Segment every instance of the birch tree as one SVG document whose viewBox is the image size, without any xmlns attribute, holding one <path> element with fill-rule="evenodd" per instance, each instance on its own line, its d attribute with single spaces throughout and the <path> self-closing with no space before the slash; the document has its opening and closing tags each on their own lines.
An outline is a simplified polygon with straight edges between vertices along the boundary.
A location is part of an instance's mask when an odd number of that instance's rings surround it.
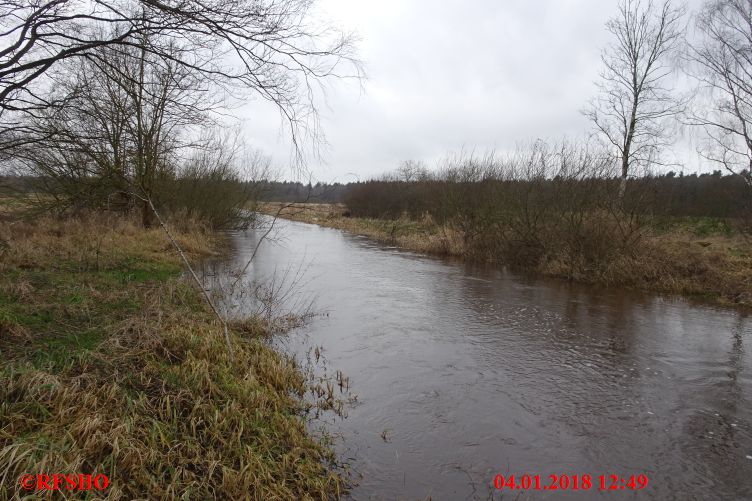
<svg viewBox="0 0 752 501">
<path fill-rule="evenodd" d="M 683 8 L 675 6 L 671 0 L 666 0 L 659 4 L 649 0 L 621 0 L 618 14 L 607 22 L 606 26 L 614 40 L 602 53 L 603 70 L 598 85 L 599 93 L 584 112 L 594 125 L 597 132 L 612 147 L 620 167 L 619 199 L 623 199 L 628 177 L 638 165 L 648 165 L 660 162 L 660 152 L 671 140 L 667 121 L 682 111 L 683 103 L 676 98 L 670 85 L 673 58 L 678 52 L 683 42 Z"/>
</svg>

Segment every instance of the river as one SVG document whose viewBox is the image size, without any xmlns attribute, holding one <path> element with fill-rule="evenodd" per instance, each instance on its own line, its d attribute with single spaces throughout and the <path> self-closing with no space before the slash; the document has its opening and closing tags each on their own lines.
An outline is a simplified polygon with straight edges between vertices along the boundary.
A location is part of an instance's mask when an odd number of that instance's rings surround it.
<svg viewBox="0 0 752 501">
<path fill-rule="evenodd" d="M 340 459 L 350 465 L 354 486 L 350 494 L 353 499 L 524 499 L 752 499 L 752 324 L 745 314 L 672 297 L 525 277 L 490 266 L 471 265 L 407 252 L 333 229 L 284 221 L 276 242 L 262 244 L 245 278 L 262 282 L 274 277 L 279 290 L 290 290 L 281 300 L 293 310 L 314 300 L 314 311 L 323 313 L 278 341 L 283 348 L 303 359 L 317 346 L 329 373 L 343 371 L 357 400 L 346 406 L 347 417 L 325 416 L 315 421 L 335 436 Z M 543 485 L 550 484 L 549 475 L 592 476 L 594 486 L 588 490 L 497 490 L 493 485 L 496 474 L 523 476 L 540 474 Z M 227 265 L 237 268 L 249 258 L 262 231 L 252 230 L 233 234 L 235 250 L 213 272 L 222 274 Z M 634 493 L 630 488 L 600 491 L 598 479 L 601 474 L 627 480 L 632 475 L 646 474 L 648 486 Z M 296 282 L 293 290 L 282 285 Z"/>
</svg>

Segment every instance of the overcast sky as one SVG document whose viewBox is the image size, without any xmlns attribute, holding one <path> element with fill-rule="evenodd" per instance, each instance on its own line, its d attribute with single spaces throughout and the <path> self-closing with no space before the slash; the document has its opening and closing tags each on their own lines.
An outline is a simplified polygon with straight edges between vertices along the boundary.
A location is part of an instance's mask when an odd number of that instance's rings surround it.
<svg viewBox="0 0 752 501">
<path fill-rule="evenodd" d="M 579 113 L 596 91 L 594 84 L 601 68 L 600 51 L 611 40 L 603 24 L 616 12 L 617 0 L 380 0 L 320 0 L 318 8 L 335 24 L 360 36 L 359 51 L 368 78 L 361 85 L 339 81 L 329 87 L 326 105 L 321 110 L 322 126 L 329 144 L 321 160 L 311 159 L 308 166 L 315 180 L 347 182 L 367 179 L 395 169 L 401 161 L 409 159 L 424 160 L 431 166 L 444 154 L 464 148 L 484 151 L 491 148 L 503 151 L 522 141 L 544 138 L 576 137 L 589 131 L 589 122 Z M 276 110 L 256 99 L 239 110 L 248 142 L 271 155 L 275 164 L 282 169 L 282 177 L 292 179 L 296 176 L 288 170 L 290 148 Z M 685 170 L 697 170 L 696 162 Z"/>
</svg>

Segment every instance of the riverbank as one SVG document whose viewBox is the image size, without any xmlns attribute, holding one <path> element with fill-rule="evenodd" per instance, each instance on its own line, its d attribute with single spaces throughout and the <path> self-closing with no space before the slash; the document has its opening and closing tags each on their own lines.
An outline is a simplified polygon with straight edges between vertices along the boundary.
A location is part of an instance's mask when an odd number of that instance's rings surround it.
<svg viewBox="0 0 752 501">
<path fill-rule="evenodd" d="M 22 221 L 4 215 L 0 224 L 0 456 L 1 500 L 31 494 L 20 490 L 19 478 L 25 474 L 107 474 L 111 484 L 100 496 L 107 499 L 212 499 L 326 499 L 338 496 L 343 481 L 325 466 L 333 460 L 330 450 L 308 434 L 303 417 L 307 381 L 293 363 L 264 343 L 264 325 L 252 319 L 231 330 L 234 358 L 228 357 L 221 325 L 192 284 L 182 278 L 181 261 L 160 229 L 145 230 L 128 220 L 114 216 L 93 216 L 79 219 Z M 192 261 L 209 256 L 220 242 L 212 235 L 194 227 L 175 235 Z M 70 498 L 88 493 L 65 493 Z"/>
<path fill-rule="evenodd" d="M 560 254 L 548 256 L 527 272 L 584 283 L 628 288 L 700 298 L 714 304 L 752 307 L 752 242 L 746 237 L 730 231 L 724 225 L 702 220 L 675 222 L 659 231 L 647 232 L 632 255 L 619 256 L 600 266 L 584 267 L 577 263 L 577 257 Z M 417 221 L 408 219 L 388 220 L 347 217 L 346 206 L 336 204 L 297 204 L 287 207 L 274 202 L 260 206 L 261 212 L 274 215 L 282 208 L 280 216 L 284 218 L 338 229 L 417 252 L 476 260 L 477 256 L 470 256 L 465 247 L 463 235 L 458 229 L 437 224 L 429 217 Z"/>
</svg>

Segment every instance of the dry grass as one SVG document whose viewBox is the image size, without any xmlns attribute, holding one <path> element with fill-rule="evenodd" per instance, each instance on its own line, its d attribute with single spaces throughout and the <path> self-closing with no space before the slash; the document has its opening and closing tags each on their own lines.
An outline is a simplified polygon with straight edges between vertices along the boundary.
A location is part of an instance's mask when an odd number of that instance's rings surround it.
<svg viewBox="0 0 752 501">
<path fill-rule="evenodd" d="M 554 253 L 545 257 L 532 271 L 543 275 L 563 278 L 579 282 L 620 286 L 659 292 L 699 297 L 715 304 L 752 306 L 752 244 L 747 237 L 726 231 L 724 225 L 708 230 L 706 220 L 694 222 L 685 222 L 646 236 L 630 255 L 622 255 L 594 266 L 577 262 L 578 258 Z M 283 211 L 282 216 L 289 219 L 340 229 L 411 250 L 434 254 L 473 258 L 465 245 L 462 233 L 455 228 L 437 225 L 427 215 L 423 220 L 415 221 L 403 218 L 393 221 L 345 217 L 346 208 L 342 205 L 302 204 Z M 267 204 L 260 209 L 267 214 L 275 213 L 279 205 Z"/>
<path fill-rule="evenodd" d="M 448 226 L 439 226 L 428 216 L 418 222 L 406 218 L 390 220 L 345 217 L 346 207 L 341 204 L 296 204 L 281 211 L 280 216 L 287 219 L 339 229 L 355 234 L 365 236 L 378 241 L 398 246 L 407 249 L 430 254 L 460 256 L 465 254 L 463 238 L 460 232 Z M 275 215 L 282 204 L 274 203 L 260 204 L 259 210 L 266 214 Z"/>
<path fill-rule="evenodd" d="M 616 263 L 614 275 L 607 283 L 624 284 L 644 289 L 702 297 L 720 304 L 752 306 L 752 246 L 744 237 L 738 236 L 729 237 L 720 235 L 699 237 L 685 233 L 669 233 L 651 238 L 644 243 L 638 255 L 624 263 Z"/>
<path fill-rule="evenodd" d="M 252 319 L 231 334 L 236 347 L 234 360 L 228 358 L 220 324 L 208 311 L 197 292 L 180 277 L 180 262 L 159 230 L 143 230 L 121 218 L 97 217 L 71 220 L 7 221 L 0 224 L 0 423 L 0 500 L 39 495 L 19 491 L 18 478 L 26 473 L 104 473 L 112 480 L 104 499 L 325 499 L 338 496 L 342 480 L 325 466 L 333 460 L 330 451 L 308 435 L 302 413 L 308 408 L 301 397 L 310 386 L 292 361 L 271 349 L 263 339 L 263 326 L 250 327 Z M 210 252 L 215 243 L 210 235 L 197 230 L 178 233 L 179 241 L 196 258 Z M 66 493 L 69 499 L 87 498 L 86 493 Z"/>
</svg>

